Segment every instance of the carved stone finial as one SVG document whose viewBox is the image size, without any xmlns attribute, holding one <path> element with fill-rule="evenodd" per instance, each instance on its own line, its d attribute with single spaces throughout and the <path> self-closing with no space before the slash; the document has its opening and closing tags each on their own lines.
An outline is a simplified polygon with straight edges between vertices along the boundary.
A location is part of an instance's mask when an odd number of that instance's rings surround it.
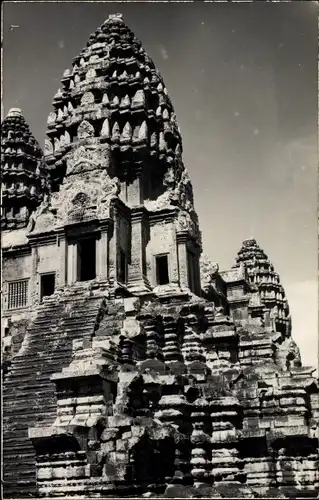
<svg viewBox="0 0 319 500">
<path fill-rule="evenodd" d="M 7 117 L 12 116 L 22 116 L 22 112 L 20 108 L 11 108 L 8 113 Z"/>
<path fill-rule="evenodd" d="M 110 14 L 106 21 L 105 22 L 105 23 L 113 21 L 122 21 L 123 23 L 123 15 L 120 13 L 116 13 L 114 14 Z"/>
</svg>

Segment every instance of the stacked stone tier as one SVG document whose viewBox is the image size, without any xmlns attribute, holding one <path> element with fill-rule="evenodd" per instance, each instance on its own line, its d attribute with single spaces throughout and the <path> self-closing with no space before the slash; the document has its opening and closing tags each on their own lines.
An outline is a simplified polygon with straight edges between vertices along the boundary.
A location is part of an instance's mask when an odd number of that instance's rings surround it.
<svg viewBox="0 0 319 500">
<path fill-rule="evenodd" d="M 19 353 L 14 358 L 4 384 L 4 446 L 5 462 L 4 475 L 6 496 L 12 497 L 35 492 L 35 467 L 40 495 L 59 495 L 64 492 L 92 495 L 99 493 L 129 495 L 133 492 L 164 491 L 165 484 L 193 484 L 196 491 L 213 486 L 235 488 L 242 484 L 250 498 L 274 486 L 277 495 L 279 486 L 292 497 L 303 491 L 310 495 L 314 493 L 312 484 L 317 456 L 313 427 L 318 418 L 318 390 L 309 370 L 301 368 L 285 373 L 273 362 L 269 362 L 273 345 L 271 337 L 260 340 L 255 326 L 239 329 L 210 304 L 202 301 L 172 300 L 168 303 L 146 303 L 134 317 L 131 311 L 131 299 L 112 299 L 106 302 L 99 296 L 89 296 L 80 285 L 74 285 L 70 289 L 57 293 L 38 307 L 36 316 L 30 325 Z M 116 384 L 115 399 L 106 404 L 96 373 L 92 369 L 97 346 L 104 350 L 104 358 L 98 358 L 100 367 L 106 362 L 108 377 Z M 96 437 L 94 427 L 89 433 L 92 437 L 85 448 L 77 451 L 73 449 L 72 425 L 94 425 L 96 416 L 106 423 L 102 438 Z M 301 449 L 301 456 L 307 456 L 301 487 L 292 442 L 297 439 Z M 54 428 L 66 428 L 69 436 L 62 451 L 58 448 L 54 432 L 49 445 L 46 440 Z M 147 465 L 147 455 L 168 465 L 166 472 L 157 476 Z M 36 458 L 28 436 L 29 427 L 42 429 L 37 435 Z M 174 439 L 177 445 L 169 450 L 163 442 L 150 439 Z M 51 373 L 56 373 L 59 386 L 55 394 Z M 284 471 L 292 465 L 294 471 L 288 479 Z M 249 349 L 251 364 L 241 354 Z M 124 313 L 126 300 L 130 301 L 128 317 Z M 146 419 L 148 431 L 142 428 L 141 418 Z M 110 464 L 122 460 L 113 471 Z M 17 473 L 16 460 L 21 464 Z M 153 446 L 159 447 L 155 455 Z"/>
<path fill-rule="evenodd" d="M 63 160 L 65 155 L 79 136 L 78 128 L 84 120 L 90 124 L 92 136 L 110 144 L 115 162 L 120 164 L 119 175 L 126 176 L 129 164 L 131 169 L 148 160 L 150 170 L 155 162 L 167 167 L 176 163 L 176 158 L 180 158 L 182 151 L 181 139 L 173 108 L 162 79 L 151 60 L 133 34 L 120 18 L 108 19 L 104 24 L 90 39 L 87 45 L 73 62 L 72 71 L 66 69 L 62 81 L 63 89 L 58 91 L 53 101 L 54 111 L 49 115 L 47 134 L 49 138 L 46 144 L 46 160 L 52 170 L 52 175 L 59 183 L 63 174 Z"/>
<path fill-rule="evenodd" d="M 244 241 L 241 249 L 239 250 L 236 261 L 237 265 L 241 264 L 245 266 L 249 280 L 257 286 L 260 293 L 261 301 L 270 312 L 271 317 L 275 323 L 275 329 L 282 332 L 286 335 L 290 336 L 291 323 L 289 307 L 283 286 L 281 285 L 279 275 L 274 271 L 274 267 L 269 260 L 267 256 L 264 252 L 258 245 L 254 239 Z"/>
<path fill-rule="evenodd" d="M 1 154 L 2 196 L 2 200 L 4 211 L 2 221 L 2 227 L 11 227 L 22 226 L 26 224 L 31 211 L 39 205 L 43 198 L 49 191 L 49 185 L 45 168 L 43 161 L 43 153 L 39 145 L 31 133 L 29 127 L 26 122 L 19 109 L 12 109 L 2 123 Z"/>
</svg>

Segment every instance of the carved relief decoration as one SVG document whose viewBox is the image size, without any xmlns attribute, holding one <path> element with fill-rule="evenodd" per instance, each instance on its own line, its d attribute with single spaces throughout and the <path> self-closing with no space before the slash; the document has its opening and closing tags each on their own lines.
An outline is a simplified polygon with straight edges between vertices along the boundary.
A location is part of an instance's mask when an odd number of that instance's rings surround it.
<svg viewBox="0 0 319 500">
<path fill-rule="evenodd" d="M 102 147 L 97 148 L 95 145 L 88 145 L 84 146 L 82 145 L 75 148 L 67 155 L 66 159 L 67 167 L 66 176 L 88 172 L 97 169 L 101 168 L 106 169 L 110 168 L 110 152 L 107 144 Z"/>
<path fill-rule="evenodd" d="M 201 245 L 201 231 L 200 233 L 197 217 L 195 212 L 190 213 L 185 210 L 179 210 L 178 217 L 175 223 L 176 231 L 183 231 L 187 230 L 194 239 Z"/>
<path fill-rule="evenodd" d="M 78 139 L 84 139 L 90 137 L 94 137 L 94 127 L 88 121 L 84 120 L 83 120 L 79 126 L 77 131 Z"/>
<path fill-rule="evenodd" d="M 56 212 L 53 206 L 52 207 L 51 201 L 47 195 L 35 211 L 31 214 L 27 228 L 28 233 L 40 233 L 45 232 L 52 229 L 56 226 L 57 221 Z"/>
<path fill-rule="evenodd" d="M 72 182 L 64 182 L 59 192 L 53 194 L 50 201 L 47 198 L 30 217 L 28 228 L 30 232 L 36 233 L 49 231 L 68 223 L 73 222 L 78 222 L 84 219 L 88 220 L 96 218 L 104 219 L 112 216 L 111 209 L 111 201 L 119 195 L 120 191 L 120 181 L 116 178 L 111 178 L 105 170 L 99 172 L 99 174 L 94 180 L 90 175 L 81 179 L 77 179 Z"/>
<path fill-rule="evenodd" d="M 120 184 L 118 178 L 111 178 L 104 169 L 92 180 L 92 176 L 85 176 L 81 179 L 77 179 L 72 182 L 64 183 L 61 187 L 59 194 L 59 203 L 57 211 L 59 217 L 63 223 L 76 220 L 81 220 L 85 216 L 86 219 L 95 218 L 106 218 L 110 217 L 110 202 L 113 198 L 118 196 L 120 191 Z"/>
<path fill-rule="evenodd" d="M 219 267 L 218 263 L 214 263 L 206 254 L 202 254 L 200 258 L 200 273 L 201 279 L 202 289 L 207 292 L 209 289 L 212 283 L 213 278 L 217 275 L 219 271 Z"/>
</svg>

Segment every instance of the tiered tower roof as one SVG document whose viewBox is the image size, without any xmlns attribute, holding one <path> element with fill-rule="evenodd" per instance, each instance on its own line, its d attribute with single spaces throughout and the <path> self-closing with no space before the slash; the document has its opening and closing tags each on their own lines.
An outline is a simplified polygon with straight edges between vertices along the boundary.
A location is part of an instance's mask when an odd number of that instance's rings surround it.
<svg viewBox="0 0 319 500">
<path fill-rule="evenodd" d="M 290 336 L 291 332 L 291 321 L 288 303 L 283 286 L 281 285 L 279 275 L 275 272 L 274 267 L 263 250 L 260 248 L 255 239 L 249 239 L 244 241 L 241 248 L 238 253 L 236 260 L 236 264 L 242 264 L 245 266 L 250 282 L 257 285 L 260 293 L 261 299 L 266 308 L 270 311 L 270 315 L 274 322 L 276 330 L 281 332 L 286 336 Z"/>
<path fill-rule="evenodd" d="M 136 175 L 140 175 L 142 168 L 150 183 L 154 186 L 166 185 L 167 189 L 175 189 L 185 172 L 181 159 L 182 147 L 181 138 L 173 108 L 164 83 L 158 71 L 138 40 L 124 22 L 120 14 L 110 16 L 96 32 L 90 36 L 87 45 L 73 61 L 72 70 L 65 70 L 62 80 L 62 90 L 59 89 L 53 100 L 54 111 L 49 114 L 45 154 L 47 162 L 50 166 L 55 190 L 61 182 L 66 172 L 66 156 L 73 146 L 83 139 L 91 138 L 91 142 L 108 145 L 115 175 L 122 181 Z"/>
<path fill-rule="evenodd" d="M 29 127 L 22 114 L 20 109 L 16 108 L 12 108 L 3 122 L 1 128 L 1 160 L 2 182 L 2 206 L 3 210 L 2 219 L 2 227 L 7 228 L 22 227 L 27 224 L 30 213 L 37 207 L 49 191 L 49 187 L 48 178 L 43 161 L 43 153 L 38 143 L 32 134 Z"/>
</svg>

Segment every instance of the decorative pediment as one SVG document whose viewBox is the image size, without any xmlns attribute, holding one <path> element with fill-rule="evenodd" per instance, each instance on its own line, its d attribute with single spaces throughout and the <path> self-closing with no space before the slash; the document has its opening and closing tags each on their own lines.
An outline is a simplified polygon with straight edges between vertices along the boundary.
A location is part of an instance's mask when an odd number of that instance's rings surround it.
<svg viewBox="0 0 319 500">
<path fill-rule="evenodd" d="M 84 139 L 90 137 L 94 137 L 94 128 L 92 124 L 85 120 L 83 120 L 79 126 L 77 131 L 78 139 Z"/>
<path fill-rule="evenodd" d="M 110 217 L 110 201 L 120 193 L 120 184 L 118 178 L 111 178 L 108 174 L 106 170 L 101 170 L 93 181 L 89 176 L 80 179 L 76 178 L 69 182 L 65 182 L 58 193 L 56 203 L 58 216 L 63 224 L 70 222 L 79 221 L 84 219 L 99 218 L 106 218 Z"/>
</svg>

